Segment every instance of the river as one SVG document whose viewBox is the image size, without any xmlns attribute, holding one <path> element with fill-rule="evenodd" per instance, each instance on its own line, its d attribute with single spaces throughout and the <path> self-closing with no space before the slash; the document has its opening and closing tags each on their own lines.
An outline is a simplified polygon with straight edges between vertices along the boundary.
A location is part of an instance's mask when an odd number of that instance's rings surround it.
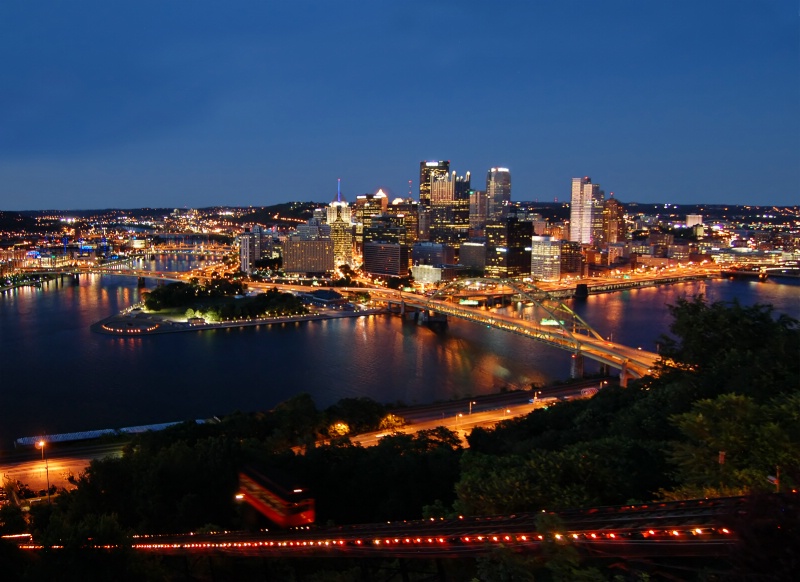
<svg viewBox="0 0 800 582">
<path fill-rule="evenodd" d="M 90 332 L 89 325 L 140 300 L 142 290 L 131 277 L 86 274 L 77 281 L 51 282 L 40 288 L 24 287 L 0 294 L 0 348 L 2 368 L 0 395 L 0 448 L 8 448 L 17 437 L 213 417 L 230 412 L 264 410 L 298 393 L 308 392 L 321 408 L 341 398 L 365 396 L 387 403 L 416 404 L 493 393 L 505 388 L 522 388 L 568 378 L 571 355 L 518 336 L 460 321 L 451 321 L 445 331 L 436 332 L 395 316 L 381 315 L 271 326 L 170 334 L 147 337 L 113 337 Z M 704 293 L 711 301 L 738 299 L 742 304 L 771 303 L 779 311 L 800 319 L 800 284 L 714 280 L 618 292 L 569 303 L 596 330 L 617 342 L 654 351 L 656 338 L 668 331 L 669 317 L 667 306 L 681 297 Z M 155 270 L 185 269 L 188 262 L 163 259 L 152 265 Z"/>
</svg>

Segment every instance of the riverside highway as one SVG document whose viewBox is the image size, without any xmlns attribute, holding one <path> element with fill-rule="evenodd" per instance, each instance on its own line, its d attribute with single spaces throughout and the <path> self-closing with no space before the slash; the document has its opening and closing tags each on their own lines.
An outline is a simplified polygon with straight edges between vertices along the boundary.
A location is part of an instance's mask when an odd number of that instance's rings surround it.
<svg viewBox="0 0 800 582">
<path fill-rule="evenodd" d="M 534 409 L 552 405 L 559 401 L 582 397 L 602 388 L 611 379 L 593 379 L 529 391 L 523 390 L 395 410 L 390 411 L 408 421 L 400 432 L 409 433 L 443 426 L 458 433 L 464 446 L 466 435 L 476 426 L 490 427 L 504 420 L 528 414 Z M 48 444 L 46 452 L 50 483 L 58 488 L 70 489 L 75 486 L 68 481 L 70 475 L 77 479 L 93 460 L 111 457 L 120 457 L 125 443 L 91 443 L 85 442 L 70 444 Z M 0 478 L 26 483 L 34 492 L 46 489 L 47 473 L 40 449 L 27 448 L 0 453 Z M 351 440 L 365 446 L 372 446 L 389 433 L 385 430 L 351 436 Z M 528 402 L 535 398 L 536 403 Z"/>
</svg>

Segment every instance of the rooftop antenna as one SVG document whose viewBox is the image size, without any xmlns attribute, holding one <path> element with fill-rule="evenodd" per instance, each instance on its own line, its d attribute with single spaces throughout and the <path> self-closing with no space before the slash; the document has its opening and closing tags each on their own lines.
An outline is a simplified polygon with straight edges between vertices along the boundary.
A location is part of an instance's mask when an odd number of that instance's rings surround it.
<svg viewBox="0 0 800 582">
<path fill-rule="evenodd" d="M 337 180 L 337 202 L 341 202 L 341 180 L 339 177 Z"/>
<path fill-rule="evenodd" d="M 412 180 L 410 180 L 408 181 L 409 187 L 409 198 L 412 198 Z"/>
</svg>

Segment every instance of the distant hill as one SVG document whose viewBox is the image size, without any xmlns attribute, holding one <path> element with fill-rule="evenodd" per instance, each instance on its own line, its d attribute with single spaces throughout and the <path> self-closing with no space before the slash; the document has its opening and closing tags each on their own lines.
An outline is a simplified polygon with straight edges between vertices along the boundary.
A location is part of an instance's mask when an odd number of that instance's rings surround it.
<svg viewBox="0 0 800 582">
<path fill-rule="evenodd" d="M 27 233 L 44 232 L 50 224 L 41 225 L 36 219 L 19 212 L 5 211 L 0 211 L 0 233 L 19 233 L 23 232 Z"/>
<path fill-rule="evenodd" d="M 289 218 L 294 219 L 307 220 L 313 216 L 314 209 L 324 207 L 325 204 L 318 202 L 289 202 L 265 207 L 253 208 L 251 213 L 245 214 L 234 220 L 240 223 L 248 223 L 271 224 L 284 222 L 281 219 Z"/>
</svg>

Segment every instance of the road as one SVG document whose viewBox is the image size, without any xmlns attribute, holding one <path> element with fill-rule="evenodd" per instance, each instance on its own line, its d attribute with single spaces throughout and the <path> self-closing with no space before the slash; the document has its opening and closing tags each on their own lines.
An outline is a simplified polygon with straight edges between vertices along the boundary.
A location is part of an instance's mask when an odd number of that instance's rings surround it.
<svg viewBox="0 0 800 582">
<path fill-rule="evenodd" d="M 517 391 L 393 410 L 392 412 L 404 418 L 408 423 L 402 431 L 408 433 L 444 426 L 457 432 L 465 445 L 465 436 L 476 426 L 490 427 L 503 420 L 525 415 L 534 409 L 550 405 L 560 400 L 580 397 L 583 390 L 601 387 L 603 380 L 582 380 L 567 385 L 544 388 L 535 391 Z M 0 475 L 4 479 L 18 480 L 28 485 L 35 492 L 46 488 L 48 470 L 51 485 L 69 489 L 75 486 L 67 481 L 70 474 L 76 478 L 88 467 L 92 460 L 121 456 L 124 443 L 93 443 L 87 444 L 53 445 L 47 449 L 47 471 L 39 449 L 27 449 L 5 452 L 0 459 Z M 351 436 L 352 440 L 364 446 L 374 446 L 388 431 L 378 431 Z M 529 402 L 535 395 L 537 400 L 535 404 Z"/>
<path fill-rule="evenodd" d="M 43 461 L 40 449 L 26 449 L 4 454 L 0 459 L 0 476 L 5 480 L 19 481 L 28 485 L 31 490 L 38 491 L 47 488 L 48 471 L 50 484 L 57 487 L 70 489 L 74 487 L 68 480 L 70 474 L 76 478 L 86 469 L 92 460 L 110 457 L 120 457 L 124 443 L 96 443 L 77 445 L 54 445 L 47 449 L 47 462 Z"/>
</svg>

